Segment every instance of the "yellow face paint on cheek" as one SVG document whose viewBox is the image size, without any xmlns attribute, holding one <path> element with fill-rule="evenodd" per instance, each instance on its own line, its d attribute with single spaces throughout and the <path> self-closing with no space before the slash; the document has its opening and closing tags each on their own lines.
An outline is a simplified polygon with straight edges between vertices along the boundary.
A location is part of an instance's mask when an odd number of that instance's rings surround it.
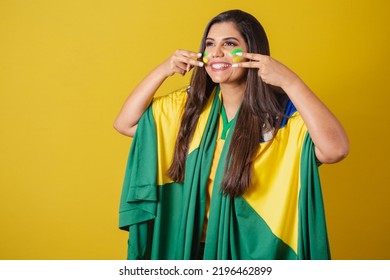
<svg viewBox="0 0 390 280">
<path fill-rule="evenodd" d="M 209 53 L 205 51 L 203 54 L 202 62 L 203 61 L 206 65 L 208 62 L 208 58 L 207 58 L 209 54 Z"/>
<path fill-rule="evenodd" d="M 237 63 L 243 60 L 243 57 L 239 56 L 237 56 L 237 53 L 241 53 L 244 51 L 241 49 L 235 49 L 230 52 L 230 56 L 232 57 L 233 63 Z"/>
</svg>

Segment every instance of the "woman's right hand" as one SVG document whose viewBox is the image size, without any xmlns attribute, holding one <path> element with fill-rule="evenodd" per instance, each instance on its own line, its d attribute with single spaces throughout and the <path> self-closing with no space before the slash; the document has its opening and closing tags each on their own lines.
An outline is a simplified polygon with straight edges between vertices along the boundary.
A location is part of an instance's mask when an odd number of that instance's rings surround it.
<svg viewBox="0 0 390 280">
<path fill-rule="evenodd" d="M 114 123 L 114 128 L 123 134 L 132 137 L 135 133 L 139 119 L 148 107 L 154 95 L 165 79 L 177 73 L 183 76 L 195 66 L 202 67 L 204 63 L 196 60 L 201 57 L 201 54 L 185 50 L 177 50 L 166 60 L 150 72 L 138 85 L 128 97 L 122 107 Z"/>
<path fill-rule="evenodd" d="M 176 50 L 171 56 L 160 65 L 166 76 L 167 77 L 171 76 L 177 73 L 183 76 L 188 72 L 195 66 L 203 67 L 204 63 L 197 60 L 203 54 L 185 50 Z"/>
</svg>

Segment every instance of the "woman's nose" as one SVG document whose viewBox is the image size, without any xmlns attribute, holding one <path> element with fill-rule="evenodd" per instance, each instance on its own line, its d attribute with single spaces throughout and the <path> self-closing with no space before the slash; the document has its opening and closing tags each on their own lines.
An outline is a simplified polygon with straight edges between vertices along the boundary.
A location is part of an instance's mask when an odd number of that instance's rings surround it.
<svg viewBox="0 0 390 280">
<path fill-rule="evenodd" d="M 216 45 L 218 46 L 215 46 L 211 54 L 213 58 L 214 57 L 222 57 L 224 54 L 222 48 L 223 47 Z"/>
</svg>

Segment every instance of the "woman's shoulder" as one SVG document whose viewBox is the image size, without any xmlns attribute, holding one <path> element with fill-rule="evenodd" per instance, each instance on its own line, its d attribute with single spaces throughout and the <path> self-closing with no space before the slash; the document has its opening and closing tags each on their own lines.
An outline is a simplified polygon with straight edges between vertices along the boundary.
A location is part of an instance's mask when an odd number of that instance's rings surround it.
<svg viewBox="0 0 390 280">
<path fill-rule="evenodd" d="M 285 116 L 282 121 L 280 128 L 280 132 L 286 131 L 290 131 L 287 133 L 292 134 L 297 134 L 297 136 L 301 135 L 301 136 L 305 134 L 307 130 L 306 126 L 299 112 L 294 105 L 291 100 L 288 100 L 288 101 L 285 107 L 285 111 L 284 112 Z"/>
<path fill-rule="evenodd" d="M 167 94 L 157 96 L 153 98 L 153 100 L 152 105 L 154 114 L 157 114 L 163 112 L 166 114 L 171 114 L 177 112 L 181 112 L 181 111 L 184 107 L 188 95 L 187 91 L 187 87 L 184 87 Z"/>
<path fill-rule="evenodd" d="M 165 94 L 161 94 L 157 95 L 153 98 L 153 102 L 163 102 L 167 100 L 178 100 L 176 101 L 186 100 L 188 94 L 187 91 L 189 87 L 184 87 Z"/>
<path fill-rule="evenodd" d="M 284 111 L 284 117 L 281 123 L 280 127 L 282 128 L 287 125 L 287 124 L 291 119 L 294 116 L 299 116 L 299 114 L 296 108 L 290 99 L 289 98 L 286 102 L 285 108 Z"/>
</svg>

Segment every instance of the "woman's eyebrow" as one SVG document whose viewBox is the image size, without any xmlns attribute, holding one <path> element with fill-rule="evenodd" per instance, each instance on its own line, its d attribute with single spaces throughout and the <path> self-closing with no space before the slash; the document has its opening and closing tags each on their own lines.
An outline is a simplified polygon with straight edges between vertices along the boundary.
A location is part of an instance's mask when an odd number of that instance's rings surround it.
<svg viewBox="0 0 390 280">
<path fill-rule="evenodd" d="M 235 37 L 226 37 L 221 39 L 224 41 L 232 40 L 239 41 L 239 39 Z M 213 41 L 216 39 L 209 37 L 207 37 L 206 40 L 213 40 Z"/>
<path fill-rule="evenodd" d="M 239 39 L 235 37 L 227 37 L 222 39 L 226 41 L 228 40 L 232 40 L 239 41 Z"/>
</svg>

